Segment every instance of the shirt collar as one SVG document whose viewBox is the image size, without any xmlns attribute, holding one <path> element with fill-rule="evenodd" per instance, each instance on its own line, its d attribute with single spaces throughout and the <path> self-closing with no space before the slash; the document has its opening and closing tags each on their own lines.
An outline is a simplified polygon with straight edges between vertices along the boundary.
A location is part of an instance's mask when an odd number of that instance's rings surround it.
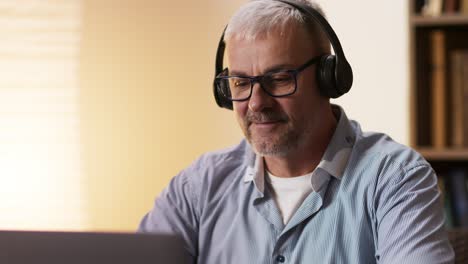
<svg viewBox="0 0 468 264">
<path fill-rule="evenodd" d="M 265 172 L 264 167 L 263 156 L 253 154 L 254 157 L 253 166 L 248 166 L 247 169 L 246 173 L 244 176 L 244 182 L 249 182 L 254 181 L 255 184 L 258 190 L 262 193 L 264 193 L 264 183 L 265 179 L 264 174 Z"/>
<path fill-rule="evenodd" d="M 335 116 L 338 120 L 337 126 L 328 146 L 327 146 L 326 150 L 318 167 L 324 170 L 328 173 L 336 178 L 341 179 L 342 177 L 349 159 L 350 154 L 355 142 L 356 134 L 351 125 L 349 120 L 346 115 L 344 111 L 340 106 L 336 105 L 331 105 Z"/>
<path fill-rule="evenodd" d="M 356 135 L 344 111 L 340 106 L 332 104 L 333 113 L 338 120 L 337 126 L 328 146 L 327 147 L 323 156 L 312 177 L 311 184 L 314 191 L 320 190 L 328 181 L 330 175 L 338 179 L 342 178 L 344 172 L 350 156 L 352 148 L 354 144 Z M 249 182 L 253 181 L 260 192 L 264 193 L 264 166 L 263 157 L 254 153 L 250 147 L 245 158 L 248 165 L 244 178 L 244 182 Z"/>
</svg>

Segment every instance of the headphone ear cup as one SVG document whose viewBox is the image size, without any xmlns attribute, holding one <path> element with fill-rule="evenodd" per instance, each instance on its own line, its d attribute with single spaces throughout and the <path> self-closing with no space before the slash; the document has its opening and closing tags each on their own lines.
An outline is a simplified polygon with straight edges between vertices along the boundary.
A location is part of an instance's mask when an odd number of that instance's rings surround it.
<svg viewBox="0 0 468 264">
<path fill-rule="evenodd" d="M 213 88 L 215 100 L 218 106 L 231 110 L 233 109 L 233 102 L 228 99 L 227 99 L 230 95 L 230 91 L 228 87 L 224 87 L 222 82 L 216 82 L 216 79 L 213 84 Z"/>
<path fill-rule="evenodd" d="M 331 98 L 336 98 L 341 95 L 337 88 L 335 75 L 336 59 L 335 55 L 325 55 L 321 57 L 319 64 L 317 68 L 317 80 L 320 92 L 323 96 Z"/>
</svg>

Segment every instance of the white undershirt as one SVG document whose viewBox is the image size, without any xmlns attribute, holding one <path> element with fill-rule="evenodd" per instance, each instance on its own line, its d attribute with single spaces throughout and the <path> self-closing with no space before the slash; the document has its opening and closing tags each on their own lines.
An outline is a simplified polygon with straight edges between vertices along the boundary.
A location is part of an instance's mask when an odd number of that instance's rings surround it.
<svg viewBox="0 0 468 264">
<path fill-rule="evenodd" d="M 268 184 L 272 191 L 274 199 L 282 216 L 283 222 L 285 225 L 289 221 L 296 211 L 301 205 L 307 196 L 312 192 L 311 179 L 313 172 L 306 175 L 301 176 L 284 178 L 275 176 L 270 173 L 266 170 L 266 179 Z"/>
</svg>

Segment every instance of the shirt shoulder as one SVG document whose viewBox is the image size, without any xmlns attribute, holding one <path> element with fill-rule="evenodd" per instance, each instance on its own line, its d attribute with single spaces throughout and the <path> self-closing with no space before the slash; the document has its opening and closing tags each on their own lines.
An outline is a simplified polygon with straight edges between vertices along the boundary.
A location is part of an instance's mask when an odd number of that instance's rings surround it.
<svg viewBox="0 0 468 264">
<path fill-rule="evenodd" d="M 187 168 L 181 174 L 185 175 L 193 187 L 206 195 L 212 195 L 212 192 L 221 192 L 226 191 L 226 183 L 241 181 L 246 168 L 255 160 L 255 155 L 252 151 L 249 144 L 244 139 L 238 144 L 231 147 L 215 151 L 204 153 Z"/>
<path fill-rule="evenodd" d="M 359 157 L 360 161 L 392 165 L 404 171 L 412 169 L 412 168 L 421 166 L 430 167 L 430 165 L 420 153 L 409 147 L 395 141 L 388 135 L 384 133 L 374 132 L 362 132 L 359 126 L 356 122 L 352 121 L 352 125 L 356 131 L 356 137 L 353 152 L 354 156 Z"/>
<path fill-rule="evenodd" d="M 368 189 L 364 193 L 376 198 L 383 192 L 388 192 L 392 189 L 400 188 L 404 185 L 406 189 L 416 186 L 420 181 L 425 182 L 426 187 L 436 184 L 437 180 L 435 172 L 429 163 L 425 160 L 423 156 L 413 149 L 397 142 L 386 134 L 375 132 L 362 132 L 359 126 L 356 122 L 351 122 L 356 132 L 355 142 L 351 153 L 347 167 L 347 180 L 355 183 L 359 182 L 363 188 Z M 423 185 L 417 188 L 425 188 Z"/>
<path fill-rule="evenodd" d="M 207 152 L 203 154 L 196 160 L 194 162 L 191 167 L 201 173 L 200 177 L 206 177 L 210 178 L 217 177 L 224 172 L 228 171 L 233 170 L 238 167 L 244 165 L 244 163 L 248 164 L 249 154 L 251 152 L 250 148 L 248 144 L 244 139 L 240 143 L 234 146 L 219 150 L 215 151 Z"/>
</svg>

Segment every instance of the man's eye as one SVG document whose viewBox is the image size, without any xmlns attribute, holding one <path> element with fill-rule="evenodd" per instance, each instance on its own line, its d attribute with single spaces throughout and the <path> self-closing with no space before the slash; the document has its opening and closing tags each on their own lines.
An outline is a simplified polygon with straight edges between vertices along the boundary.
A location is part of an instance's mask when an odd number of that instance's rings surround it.
<svg viewBox="0 0 468 264">
<path fill-rule="evenodd" d="M 292 79 L 291 75 L 289 74 L 275 74 L 271 76 L 271 81 L 276 83 L 287 82 L 291 81 Z"/>
<path fill-rule="evenodd" d="M 277 77 L 273 78 L 273 81 L 277 82 L 288 81 L 290 80 L 290 78 L 286 76 L 287 77 Z"/>
<path fill-rule="evenodd" d="M 234 82 L 234 86 L 240 88 L 242 88 L 246 86 L 250 86 L 250 82 L 246 80 L 235 80 Z"/>
</svg>

